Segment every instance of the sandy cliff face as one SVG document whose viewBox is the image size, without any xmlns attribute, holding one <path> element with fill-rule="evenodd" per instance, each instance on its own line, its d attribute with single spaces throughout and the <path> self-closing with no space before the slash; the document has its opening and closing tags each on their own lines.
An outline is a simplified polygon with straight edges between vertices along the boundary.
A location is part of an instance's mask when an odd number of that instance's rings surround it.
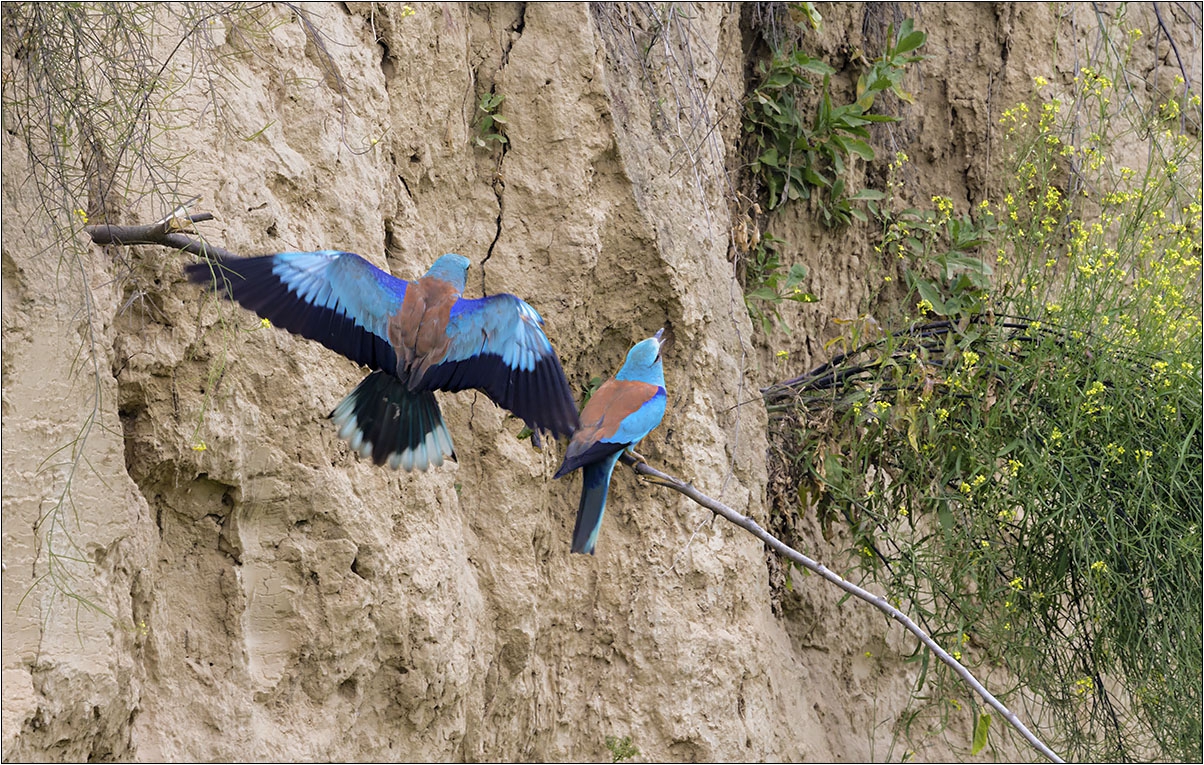
<svg viewBox="0 0 1204 765">
<path fill-rule="evenodd" d="M 186 257 L 158 248 L 65 250 L 50 243 L 20 136 L 5 134 L 3 191 L 4 759 L 607 759 L 606 738 L 628 736 L 646 759 L 861 759 L 884 756 L 913 679 L 909 641 L 867 610 L 802 577 L 776 616 L 763 546 L 684 499 L 617 470 L 596 557 L 568 553 L 580 478 L 552 482 L 561 447 L 517 439 L 521 424 L 472 392 L 440 396 L 460 461 L 425 474 L 398 474 L 357 459 L 325 417 L 365 372 L 333 353 L 204 296 L 181 276 Z M 308 8 L 323 45 L 284 7 L 248 35 L 235 18 L 215 16 L 205 30 L 227 74 L 203 77 L 195 58 L 177 54 L 166 72 L 178 82 L 158 148 L 181 156 L 172 188 L 218 218 L 201 229 L 213 241 L 242 254 L 333 248 L 352 250 L 401 277 L 416 279 L 439 254 L 457 251 L 473 260 L 468 293 L 514 291 L 539 309 L 576 391 L 617 369 L 629 345 L 668 323 L 677 341 L 666 353 L 670 411 L 642 453 L 716 497 L 764 521 L 765 417 L 756 390 L 779 373 L 754 337 L 728 254 L 748 37 L 738 9 L 720 5 L 647 11 L 579 5 L 395 5 L 346 4 Z M 930 33 L 916 104 L 889 138 L 914 155 L 936 192 L 975 202 L 986 180 L 989 125 L 1053 64 L 1048 8 L 927 8 L 916 24 Z M 789 313 L 799 368 L 822 356 L 830 318 L 856 312 L 868 243 L 821 231 L 799 210 L 789 237 L 811 269 L 821 303 Z M 859 6 L 827 9 L 819 49 L 838 57 L 884 25 Z M 482 93 L 500 93 L 508 143 L 492 152 L 473 146 Z M 160 197 L 128 189 L 110 199 L 119 220 L 149 222 L 167 213 Z M 954 756 L 937 737 L 932 756 Z M 833 552 L 817 535 L 815 553 Z"/>
</svg>

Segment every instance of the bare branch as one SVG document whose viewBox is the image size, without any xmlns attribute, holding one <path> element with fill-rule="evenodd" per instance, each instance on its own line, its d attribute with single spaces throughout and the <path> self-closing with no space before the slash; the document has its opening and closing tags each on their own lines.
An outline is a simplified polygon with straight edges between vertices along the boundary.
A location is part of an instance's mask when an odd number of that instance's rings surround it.
<svg viewBox="0 0 1204 765">
<path fill-rule="evenodd" d="M 238 257 L 227 250 L 190 237 L 181 232 L 194 233 L 193 223 L 211 220 L 215 217 L 210 213 L 184 215 L 183 209 L 177 209 L 173 214 L 155 223 L 146 225 L 121 226 L 108 224 L 88 225 L 84 229 L 96 245 L 158 245 L 172 249 L 185 251 L 204 257 L 215 257 L 221 259 Z"/>
</svg>

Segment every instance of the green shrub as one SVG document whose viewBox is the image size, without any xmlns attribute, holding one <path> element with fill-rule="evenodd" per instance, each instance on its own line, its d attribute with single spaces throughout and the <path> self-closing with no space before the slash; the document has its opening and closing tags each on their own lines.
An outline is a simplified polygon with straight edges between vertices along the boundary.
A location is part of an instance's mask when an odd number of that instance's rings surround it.
<svg viewBox="0 0 1204 765">
<path fill-rule="evenodd" d="M 771 211 L 787 201 L 811 198 L 813 191 L 820 194 L 821 219 L 828 226 L 847 225 L 853 218 L 865 223 L 865 213 L 853 203 L 883 198 L 880 191 L 865 189 L 849 193 L 845 185 L 846 163 L 853 156 L 867 162 L 875 160 L 868 128 L 873 123 L 896 122 L 897 118 L 871 112 L 876 96 L 889 90 L 905 100 L 912 99 L 900 86 L 907 66 L 922 59 L 913 53 L 925 42 L 926 34 L 915 30 L 910 19 L 903 22 L 896 37 L 892 26 L 888 48 L 857 80 L 856 99 L 852 104 L 833 105 L 829 78 L 836 70 L 800 50 L 779 50 L 759 66 L 761 81 L 748 97 L 743 126 L 755 145 L 756 156 L 750 171 L 764 185 Z M 819 105 L 813 112 L 807 108 L 807 92 L 815 88 L 814 78 L 821 77 Z"/>
<path fill-rule="evenodd" d="M 935 210 L 896 209 L 893 197 L 869 208 L 881 224 L 885 279 L 899 278 L 907 298 L 895 310 L 906 328 L 882 334 L 871 320 L 848 327 L 844 352 L 822 367 L 768 391 L 784 493 L 797 492 L 802 513 L 815 506 L 827 524 L 842 522 L 852 534 L 852 564 L 870 575 L 975 673 L 1002 667 L 1014 687 L 991 690 L 1028 710 L 1036 732 L 1064 756 L 1091 759 L 1201 759 L 1202 536 L 1201 305 L 1201 155 L 1199 142 L 1178 127 L 1185 114 L 1199 131 L 1200 100 L 1177 84 L 1179 97 L 1144 108 L 1125 87 L 1123 55 L 1082 69 L 1070 94 L 1059 98 L 1037 77 L 1032 99 L 1003 113 L 1010 174 L 998 195 L 957 216 L 950 200 L 934 196 Z M 914 657 L 925 668 L 915 694 L 950 714 L 955 679 L 919 649 Z M 1150 161 L 1144 169 L 1115 165 L 1113 146 L 1136 139 L 1147 141 Z"/>
</svg>

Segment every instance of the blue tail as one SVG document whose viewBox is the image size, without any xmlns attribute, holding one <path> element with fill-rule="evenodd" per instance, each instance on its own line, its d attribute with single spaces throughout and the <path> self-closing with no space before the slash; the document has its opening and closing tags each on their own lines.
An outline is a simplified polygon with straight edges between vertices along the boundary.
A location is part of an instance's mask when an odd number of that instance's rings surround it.
<svg viewBox="0 0 1204 765">
<path fill-rule="evenodd" d="M 391 468 L 424 471 L 430 466 L 441 466 L 445 457 L 455 458 L 452 442 L 433 392 L 429 391 L 412 392 L 397 378 L 381 371 L 375 371 L 367 376 L 335 409 L 330 416 L 339 428 L 338 435 L 349 441 L 351 448 L 365 458 L 371 457 L 378 466 L 388 463 Z"/>
<path fill-rule="evenodd" d="M 616 463 L 622 453 L 620 450 L 598 462 L 588 464 L 583 467 L 583 487 L 574 529 L 571 550 L 575 553 L 593 554 L 603 517 L 611 476 Z"/>
</svg>

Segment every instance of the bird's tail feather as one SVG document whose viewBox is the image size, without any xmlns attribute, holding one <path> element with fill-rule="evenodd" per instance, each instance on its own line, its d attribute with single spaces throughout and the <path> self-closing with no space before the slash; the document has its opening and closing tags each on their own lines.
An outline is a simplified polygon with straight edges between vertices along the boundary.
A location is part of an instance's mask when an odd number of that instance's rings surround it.
<svg viewBox="0 0 1204 765">
<path fill-rule="evenodd" d="M 338 435 L 348 441 L 354 451 L 380 465 L 387 464 L 394 469 L 425 471 L 428 467 L 441 465 L 445 457 L 455 459 L 453 443 L 432 391 L 411 392 L 399 379 L 381 371 L 373 371 L 330 414 L 338 427 Z"/>
<path fill-rule="evenodd" d="M 572 552 L 577 553 L 594 554 L 594 550 L 601 525 L 607 497 L 610 479 L 615 465 L 623 451 L 619 451 L 599 462 L 588 464 L 583 467 L 583 487 L 572 539 Z"/>
</svg>

